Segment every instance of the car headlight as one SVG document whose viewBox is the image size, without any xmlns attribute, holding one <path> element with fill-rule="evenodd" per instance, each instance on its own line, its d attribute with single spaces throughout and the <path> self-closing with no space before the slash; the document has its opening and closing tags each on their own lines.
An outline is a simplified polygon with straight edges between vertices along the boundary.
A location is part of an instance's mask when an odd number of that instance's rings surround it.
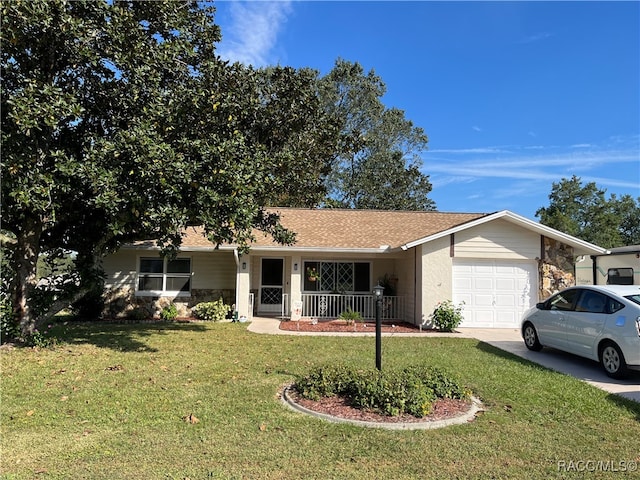
<svg viewBox="0 0 640 480">
<path fill-rule="evenodd" d="M 636 325 L 636 329 L 637 329 L 638 336 L 640 336 L 640 316 L 638 317 L 637 317 L 635 321 Z"/>
</svg>

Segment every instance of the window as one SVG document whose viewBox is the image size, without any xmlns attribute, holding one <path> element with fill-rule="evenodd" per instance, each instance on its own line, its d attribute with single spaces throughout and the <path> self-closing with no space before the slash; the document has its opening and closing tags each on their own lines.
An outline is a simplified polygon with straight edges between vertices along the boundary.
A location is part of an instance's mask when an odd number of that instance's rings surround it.
<svg viewBox="0 0 640 480">
<path fill-rule="evenodd" d="M 338 293 L 352 292 L 369 293 L 371 289 L 370 272 L 370 262 L 323 262 L 315 261 L 313 262 L 304 262 L 304 291 L 340 292 Z"/>
<path fill-rule="evenodd" d="M 559 310 L 568 311 L 572 310 L 577 298 L 581 291 L 582 290 L 574 289 L 572 290 L 567 290 L 563 292 L 557 294 L 549 299 L 548 308 L 550 310 Z"/>
<path fill-rule="evenodd" d="M 606 313 L 608 300 L 608 297 L 598 292 L 593 292 L 585 289 L 576 306 L 576 311 L 580 312 L 595 313 Z"/>
<path fill-rule="evenodd" d="M 607 284 L 616 285 L 633 285 L 633 279 L 634 275 L 633 268 L 609 268 L 607 276 Z"/>
<path fill-rule="evenodd" d="M 178 258 L 171 260 L 155 257 L 141 257 L 139 262 L 137 295 L 156 295 L 169 293 L 176 295 L 190 295 L 191 281 L 191 258 Z"/>
</svg>

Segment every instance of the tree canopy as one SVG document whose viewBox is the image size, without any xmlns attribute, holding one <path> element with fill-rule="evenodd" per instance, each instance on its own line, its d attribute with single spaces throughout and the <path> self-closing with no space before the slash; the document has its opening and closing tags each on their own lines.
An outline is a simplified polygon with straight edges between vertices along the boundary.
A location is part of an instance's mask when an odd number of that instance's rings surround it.
<svg viewBox="0 0 640 480">
<path fill-rule="evenodd" d="M 221 37 L 214 20 L 214 9 L 191 2 L 15 0 L 1 3 L 2 26 L 2 226 L 12 237 L 14 265 L 13 302 L 24 335 L 30 333 L 47 312 L 35 311 L 33 301 L 37 257 L 42 250 L 61 248 L 77 252 L 76 265 L 83 277 L 82 286 L 94 285 L 100 280 L 95 268 L 98 257 L 132 240 L 155 238 L 169 251 L 179 246 L 184 226 L 202 224 L 213 243 L 250 244 L 253 229 L 258 227 L 284 244 L 294 239 L 264 207 L 284 201 L 300 205 L 316 205 L 324 196 L 324 175 L 329 172 L 337 142 L 337 127 L 318 100 L 316 72 L 279 67 L 260 70 L 220 61 L 213 46 Z"/>
<path fill-rule="evenodd" d="M 560 182 L 552 184 L 552 190 L 549 196 L 550 202 L 549 206 L 540 208 L 536 213 L 541 223 L 599 246 L 606 248 L 612 248 L 620 246 L 640 244 L 640 198 L 635 199 L 630 195 L 624 195 L 617 197 L 614 193 L 607 199 L 605 190 L 598 187 L 593 181 L 583 185 L 581 179 L 575 175 L 570 179 L 563 178 Z"/>
<path fill-rule="evenodd" d="M 426 150 L 428 139 L 424 131 L 405 118 L 404 112 L 396 108 L 386 108 L 382 102 L 386 87 L 381 78 L 372 70 L 366 74 L 360 64 L 338 59 L 333 68 L 319 83 L 319 92 L 327 112 L 339 120 L 341 133 L 339 154 L 327 180 L 328 195 L 324 205 L 333 207 L 393 210 L 435 210 L 435 203 L 427 197 L 432 188 L 429 178 L 420 171 L 422 162 L 419 153 Z"/>
</svg>

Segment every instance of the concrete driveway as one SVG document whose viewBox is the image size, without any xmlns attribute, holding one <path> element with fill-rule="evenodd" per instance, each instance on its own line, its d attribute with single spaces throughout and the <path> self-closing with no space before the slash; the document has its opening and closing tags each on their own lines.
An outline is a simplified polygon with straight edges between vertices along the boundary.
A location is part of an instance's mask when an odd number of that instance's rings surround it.
<svg viewBox="0 0 640 480">
<path fill-rule="evenodd" d="M 640 402 L 640 372 L 632 372 L 628 379 L 621 380 L 612 379 L 605 374 L 599 363 L 570 354 L 546 347 L 541 352 L 533 352 L 526 348 L 518 329 L 497 329 L 459 328 L 458 330 L 466 336 L 477 339 L 498 348 L 556 371 L 576 377 L 606 391 Z"/>
</svg>

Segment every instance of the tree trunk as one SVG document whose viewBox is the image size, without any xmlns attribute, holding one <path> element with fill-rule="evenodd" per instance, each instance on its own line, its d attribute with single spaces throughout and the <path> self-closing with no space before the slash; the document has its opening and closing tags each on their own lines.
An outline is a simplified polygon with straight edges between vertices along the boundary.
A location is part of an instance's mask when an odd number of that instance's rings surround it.
<svg viewBox="0 0 640 480">
<path fill-rule="evenodd" d="M 34 332 L 36 315 L 31 305 L 30 299 L 37 282 L 37 263 L 40 250 L 40 240 L 42 233 L 42 222 L 36 217 L 26 217 L 21 230 L 16 233 L 16 242 L 14 254 L 15 270 L 16 277 L 14 281 L 14 310 L 23 339 Z"/>
</svg>

